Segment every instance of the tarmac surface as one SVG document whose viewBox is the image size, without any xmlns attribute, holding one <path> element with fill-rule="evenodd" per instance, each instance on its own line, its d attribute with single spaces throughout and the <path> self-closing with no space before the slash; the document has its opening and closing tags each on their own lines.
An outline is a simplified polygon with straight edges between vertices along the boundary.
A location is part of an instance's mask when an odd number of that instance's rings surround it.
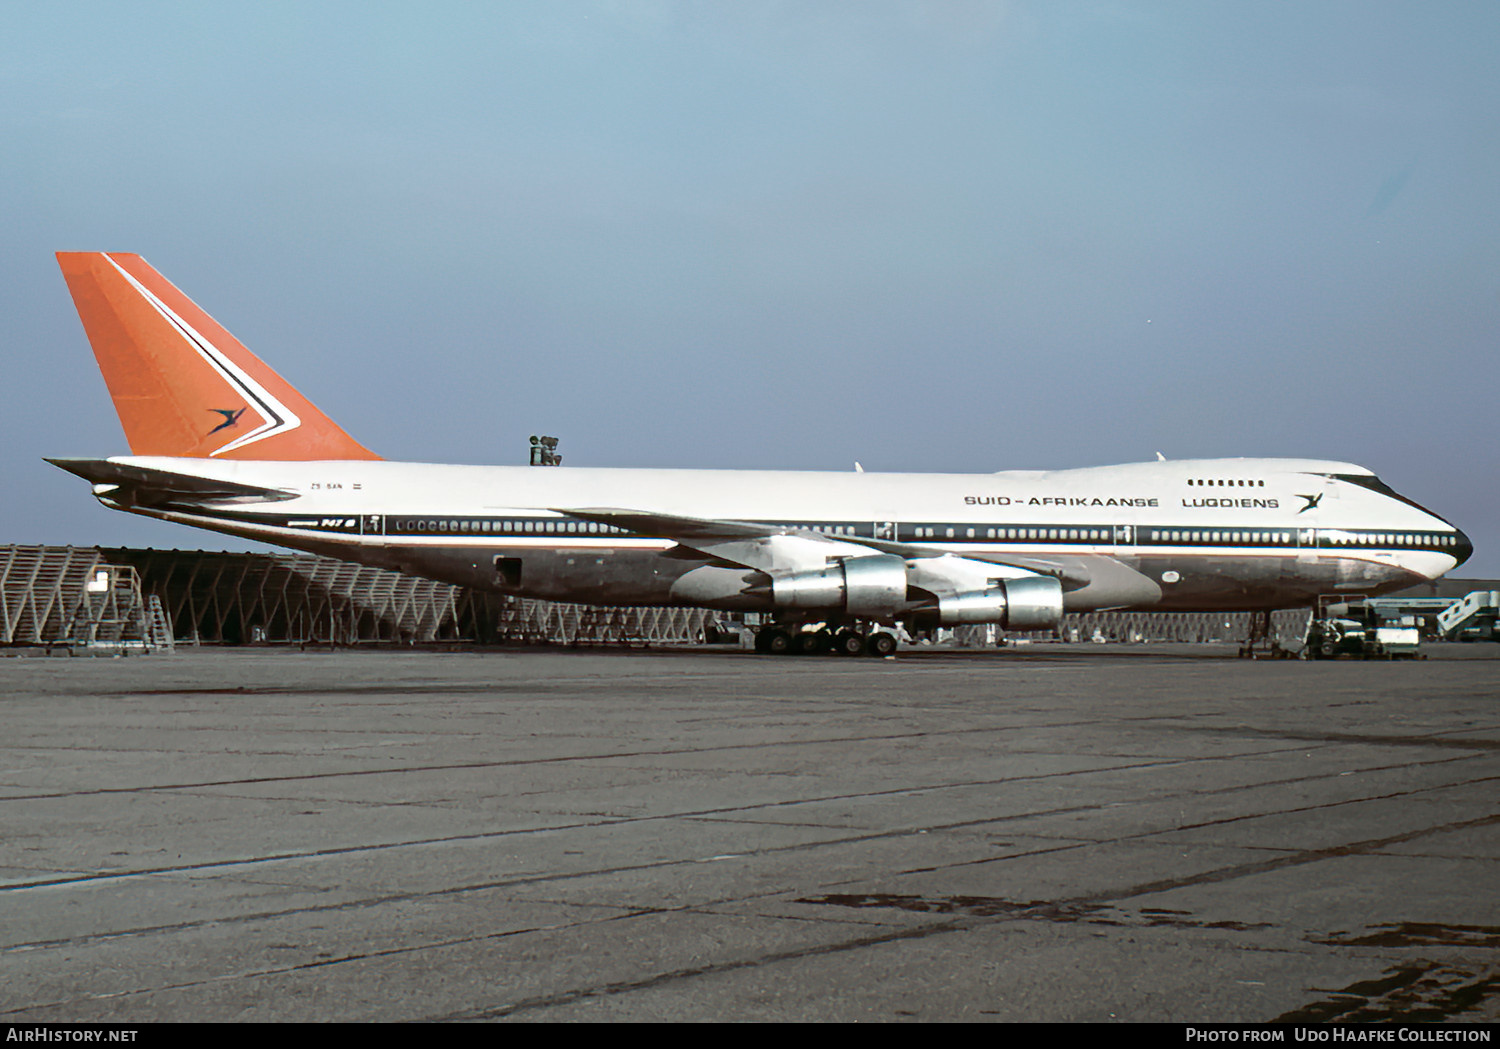
<svg viewBox="0 0 1500 1049">
<path fill-rule="evenodd" d="M 1500 1018 L 1500 645 L 1430 646 L 1430 661 L 1405 663 L 1238 661 L 1229 646 L 1042 646 L 997 652 L 913 651 L 895 659 L 758 656 L 731 650 L 407 652 L 212 651 L 124 658 L 0 658 L 0 1018 L 9 1022 L 251 1020 L 878 1020 L 1228 1021 Z"/>
</svg>

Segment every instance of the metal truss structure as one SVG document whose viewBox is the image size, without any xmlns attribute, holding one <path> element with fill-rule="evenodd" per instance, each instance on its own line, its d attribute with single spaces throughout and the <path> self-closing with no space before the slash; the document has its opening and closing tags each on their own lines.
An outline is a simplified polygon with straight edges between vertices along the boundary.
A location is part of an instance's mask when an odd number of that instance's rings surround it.
<svg viewBox="0 0 1500 1049">
<path fill-rule="evenodd" d="M 954 634 L 958 644 L 970 646 L 997 644 L 1005 640 L 1134 643 L 1157 642 L 1180 643 L 1242 643 L 1250 636 L 1254 620 L 1264 613 L 1242 612 L 1131 612 L 1104 611 L 1066 614 L 1055 630 L 1036 632 L 1001 631 L 983 626 L 960 627 Z M 1302 646 L 1311 612 L 1307 609 L 1289 609 L 1272 612 L 1272 639 L 1290 650 Z"/>
<path fill-rule="evenodd" d="M 179 644 L 426 642 L 462 639 L 458 624 L 458 588 L 431 580 L 309 555 L 110 549 L 102 551 L 110 560 L 138 568 L 147 590 L 161 599 Z"/>
<path fill-rule="evenodd" d="M 538 601 L 470 590 L 405 574 L 303 554 L 199 552 L 111 549 L 102 552 L 111 560 L 137 568 L 149 593 L 159 596 L 181 644 L 296 643 L 311 644 L 494 642 L 648 644 L 699 641 L 711 612 L 681 608 L 605 608 Z"/>
<path fill-rule="evenodd" d="M 702 641 L 706 627 L 716 615 L 705 609 L 669 607 L 610 608 L 519 599 L 509 601 L 496 627 L 495 637 L 500 640 L 550 641 L 577 644 L 625 644 L 679 643 Z"/>
<path fill-rule="evenodd" d="M 158 598 L 144 593 L 136 568 L 112 562 L 96 548 L 35 546 L 0 546 L 0 644 L 148 649 L 173 647 L 173 638 Z"/>
</svg>

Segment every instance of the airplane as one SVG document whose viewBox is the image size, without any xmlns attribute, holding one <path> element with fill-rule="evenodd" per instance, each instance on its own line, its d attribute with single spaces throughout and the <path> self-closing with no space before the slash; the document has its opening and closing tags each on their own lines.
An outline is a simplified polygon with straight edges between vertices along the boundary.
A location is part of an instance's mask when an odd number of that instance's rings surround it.
<svg viewBox="0 0 1500 1049">
<path fill-rule="evenodd" d="M 975 623 L 1022 631 L 1055 629 L 1066 612 L 1104 610 L 1257 611 L 1313 605 L 1321 595 L 1375 595 L 1434 579 L 1463 563 L 1473 551 L 1465 533 L 1355 464 L 1309 459 L 1172 460 L 1079 469 L 932 474 L 443 465 L 386 461 L 358 443 L 136 254 L 64 251 L 57 257 L 132 450 L 129 456 L 47 460 L 89 481 L 106 507 L 507 595 L 600 605 L 673 605 L 767 614 L 754 646 L 764 653 L 892 654 L 898 623 L 915 630 Z"/>
</svg>

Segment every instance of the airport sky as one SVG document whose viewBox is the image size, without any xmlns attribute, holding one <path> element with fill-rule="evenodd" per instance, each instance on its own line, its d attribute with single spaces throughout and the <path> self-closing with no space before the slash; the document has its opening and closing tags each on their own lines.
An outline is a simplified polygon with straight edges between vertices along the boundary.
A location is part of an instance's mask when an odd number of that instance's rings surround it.
<svg viewBox="0 0 1500 1049">
<path fill-rule="evenodd" d="M 1490 1 L 850 0 L 170 4 L 166 2 L 0 4 L 4 344 L 0 541 L 248 549 L 217 536 L 108 511 L 40 456 L 123 454 L 127 449 L 52 254 L 58 250 L 138 251 L 357 438 L 388 459 L 522 464 L 531 433 L 557 434 L 569 465 L 986 471 L 1218 456 L 1304 456 L 1357 462 L 1470 532 L 1477 551 L 1459 575 L 1500 578 L 1500 489 L 1495 424 L 1500 383 L 1500 6 Z"/>
</svg>

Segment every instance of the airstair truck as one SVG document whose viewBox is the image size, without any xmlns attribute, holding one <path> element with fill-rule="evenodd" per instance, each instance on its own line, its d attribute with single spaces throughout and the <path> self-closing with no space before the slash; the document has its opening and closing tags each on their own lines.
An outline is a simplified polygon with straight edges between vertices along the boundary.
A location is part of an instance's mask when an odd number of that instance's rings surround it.
<svg viewBox="0 0 1500 1049">
<path fill-rule="evenodd" d="M 1480 590 L 1471 592 L 1438 613 L 1436 617 L 1439 629 L 1446 639 L 1462 641 L 1500 641 L 1500 628 L 1496 625 L 1500 616 L 1500 591 Z"/>
</svg>

